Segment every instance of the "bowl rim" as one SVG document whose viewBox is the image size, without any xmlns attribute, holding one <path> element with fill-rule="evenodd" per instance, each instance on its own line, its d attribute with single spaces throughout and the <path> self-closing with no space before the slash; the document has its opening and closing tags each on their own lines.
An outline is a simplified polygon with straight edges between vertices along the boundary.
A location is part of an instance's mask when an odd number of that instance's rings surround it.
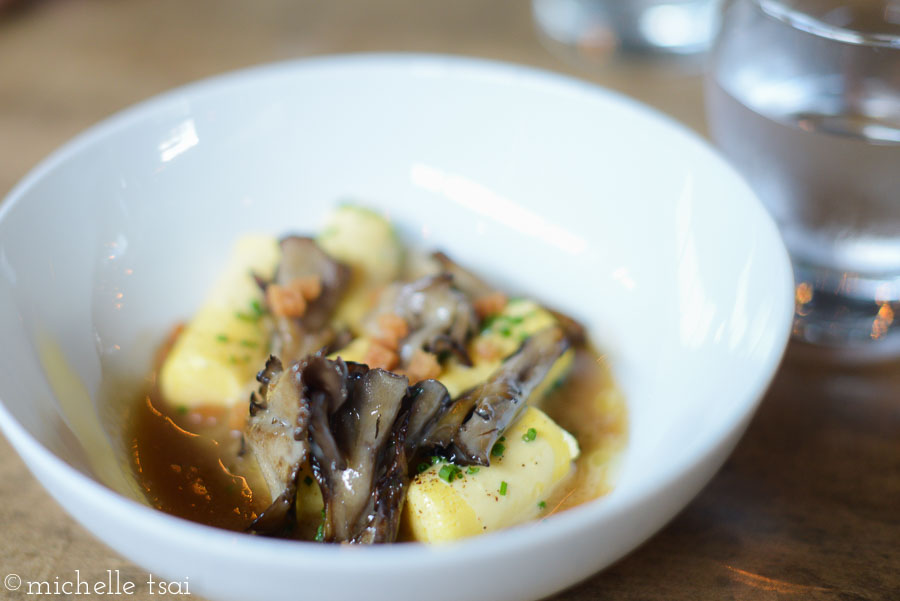
<svg viewBox="0 0 900 601">
<path fill-rule="evenodd" d="M 167 107 L 201 95 L 225 93 L 230 86 L 244 86 L 250 81 L 321 68 L 355 69 L 371 67 L 404 70 L 429 69 L 442 70 L 467 77 L 489 77 L 493 81 L 522 84 L 561 93 L 598 96 L 655 123 L 702 150 L 750 191 L 739 200 L 771 230 L 780 248 L 774 250 L 783 289 L 781 314 L 773 318 L 778 332 L 770 353 L 759 364 L 752 386 L 736 392 L 739 399 L 721 431 L 668 468 L 661 478 L 645 482 L 625 495 L 613 493 L 544 519 L 446 544 L 439 545 L 397 544 L 354 549 L 350 554 L 345 546 L 249 536 L 196 523 L 165 513 L 109 489 L 63 461 L 34 438 L 0 400 L 0 429 L 32 470 L 53 473 L 64 487 L 83 491 L 83 500 L 99 513 L 126 520 L 152 537 L 176 539 L 185 550 L 194 547 L 207 553 L 213 548 L 232 548 L 237 543 L 259 559 L 277 564 L 296 564 L 297 556 L 303 556 L 304 565 L 312 569 L 333 568 L 338 557 L 356 557 L 364 560 L 357 568 L 379 570 L 401 561 L 408 571 L 433 562 L 435 554 L 447 559 L 461 555 L 468 561 L 488 558 L 540 541 L 562 540 L 592 528 L 597 523 L 612 521 L 639 505 L 649 502 L 714 454 L 716 447 L 744 430 L 775 375 L 787 346 L 793 314 L 793 281 L 788 254 L 774 221 L 742 178 L 702 137 L 681 123 L 621 93 L 567 75 L 520 64 L 480 58 L 445 54 L 380 52 L 325 55 L 279 61 L 226 72 L 168 90 L 119 111 L 82 131 L 44 158 L 13 187 L 0 204 L 0 223 L 14 208 L 30 188 L 71 157 Z M 665 519 L 666 523 L 700 491 L 700 486 Z M 645 540 L 644 536 L 615 557 L 620 557 Z"/>
</svg>

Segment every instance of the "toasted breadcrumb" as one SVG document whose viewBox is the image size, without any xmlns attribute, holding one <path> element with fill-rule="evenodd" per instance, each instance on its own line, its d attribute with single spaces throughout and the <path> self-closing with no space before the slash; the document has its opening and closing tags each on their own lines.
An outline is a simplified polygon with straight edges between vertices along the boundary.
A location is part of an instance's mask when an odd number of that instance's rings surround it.
<svg viewBox="0 0 900 601">
<path fill-rule="evenodd" d="M 428 379 L 437 378 L 441 372 L 441 368 L 436 355 L 419 349 L 413 354 L 406 369 L 401 372 L 408 377 L 411 383 L 413 383 Z"/>
<path fill-rule="evenodd" d="M 480 337 L 474 343 L 474 351 L 477 356 L 485 360 L 490 361 L 500 358 L 501 350 L 495 342 L 489 338 Z"/>
<path fill-rule="evenodd" d="M 508 297 L 504 294 L 500 292 L 496 292 L 480 297 L 473 302 L 473 306 L 479 319 L 484 319 L 488 316 L 498 314 L 504 309 L 508 302 Z"/>
<path fill-rule="evenodd" d="M 318 298 L 322 290 L 321 282 L 318 276 L 314 275 L 295 279 L 286 285 L 270 284 L 266 290 L 266 301 L 272 313 L 277 316 L 283 317 L 298 318 L 303 316 L 306 310 L 308 302 Z"/>
<path fill-rule="evenodd" d="M 380 334 L 378 341 L 387 347 L 396 350 L 399 346 L 400 341 L 408 335 L 408 326 L 405 320 L 400 316 L 393 313 L 385 313 L 377 316 L 377 323 Z"/>
<path fill-rule="evenodd" d="M 305 277 L 296 279 L 290 285 L 297 288 L 303 296 L 305 300 L 310 301 L 317 299 L 321 294 L 322 290 L 322 286 L 320 278 L 317 274 Z"/>
<path fill-rule="evenodd" d="M 363 363 L 367 364 L 370 369 L 380 368 L 390 370 L 396 366 L 399 360 L 397 353 L 393 349 L 389 348 L 377 341 L 372 341 L 363 359 Z"/>
<path fill-rule="evenodd" d="M 298 287 L 290 286 L 283 286 L 276 284 L 271 284 L 266 289 L 266 301 L 273 315 L 281 317 L 297 318 L 302 317 L 306 310 L 307 305 L 306 300 Z"/>
</svg>

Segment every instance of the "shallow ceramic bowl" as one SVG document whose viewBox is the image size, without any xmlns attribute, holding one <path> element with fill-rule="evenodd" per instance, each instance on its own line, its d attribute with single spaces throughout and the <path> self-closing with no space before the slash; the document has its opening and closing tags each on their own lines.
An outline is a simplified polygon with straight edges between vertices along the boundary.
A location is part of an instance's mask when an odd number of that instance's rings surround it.
<svg viewBox="0 0 900 601">
<path fill-rule="evenodd" d="M 585 83 L 520 67 L 465 59 L 428 56 L 352 56 L 301 61 L 262 67 L 191 85 L 134 107 L 90 129 L 44 161 L 13 190 L 0 210 L 0 426 L 27 464 L 56 500 L 98 538 L 163 579 L 191 582 L 191 592 L 219 600 L 343 599 L 528 600 L 551 594 L 612 563 L 660 528 L 709 481 L 738 440 L 780 362 L 792 314 L 792 283 L 787 256 L 773 223 L 741 179 L 698 137 L 632 101 Z M 196 309 L 234 239 L 246 231 L 313 231 L 333 203 L 352 198 L 387 212 L 410 242 L 441 249 L 512 290 L 533 295 L 583 320 L 612 365 L 630 408 L 630 439 L 615 490 L 604 498 L 540 522 L 438 548 L 413 545 L 355 548 L 250 537 L 189 523 L 150 508 L 129 489 L 121 431 L 115 426 L 119 407 L 134 401 L 127 384 L 147 374 L 152 354 L 170 327 Z"/>
</svg>

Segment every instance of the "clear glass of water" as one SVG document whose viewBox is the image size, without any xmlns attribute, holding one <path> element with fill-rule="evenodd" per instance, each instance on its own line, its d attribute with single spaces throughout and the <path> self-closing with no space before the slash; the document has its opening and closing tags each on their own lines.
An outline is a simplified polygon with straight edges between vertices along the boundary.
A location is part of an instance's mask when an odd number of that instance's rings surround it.
<svg viewBox="0 0 900 601">
<path fill-rule="evenodd" d="M 574 56 L 584 62 L 601 62 L 613 52 L 620 49 L 631 52 L 666 54 L 695 54 L 707 50 L 716 34 L 721 0 L 531 0 L 535 23 L 545 42 L 556 49 Z"/>
<path fill-rule="evenodd" d="M 900 98 L 900 0 L 733 0 L 725 8 L 720 35 L 713 49 L 706 88 L 708 121 L 714 141 L 746 178 L 777 221 L 793 260 L 796 283 L 795 338 L 866 357 L 900 355 Z"/>
</svg>

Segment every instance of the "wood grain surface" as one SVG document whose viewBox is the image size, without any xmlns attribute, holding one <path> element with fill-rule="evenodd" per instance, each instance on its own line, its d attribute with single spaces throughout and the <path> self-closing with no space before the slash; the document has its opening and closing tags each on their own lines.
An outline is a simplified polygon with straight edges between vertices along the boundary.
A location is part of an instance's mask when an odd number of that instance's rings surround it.
<svg viewBox="0 0 900 601">
<path fill-rule="evenodd" d="M 381 1 L 239 0 L 46 0 L 0 5 L 0 193 L 4 194 L 39 160 L 77 132 L 131 103 L 189 81 L 261 62 L 328 53 L 370 51 L 420 51 L 472 55 L 515 62 L 570 73 L 636 97 L 703 133 L 702 85 L 698 63 L 614 57 L 604 63 L 573 65 L 544 48 L 533 29 L 528 2 L 505 0 L 385 0 Z M 617 564 L 558 596 L 559 600 L 689 601 L 900 600 L 900 363 L 855 369 L 811 359 L 793 347 L 744 439 L 719 474 L 667 528 Z M 102 545 L 71 520 L 40 487 L 5 441 L 0 440 L 0 579 L 12 572 L 34 581 L 70 577 L 78 569 L 84 579 L 99 580 L 111 569 L 139 583 L 148 575 Z M 0 587 L 0 599 L 29 599 L 28 595 L 9 593 Z M 140 592 L 129 599 L 179 599 Z"/>
</svg>

